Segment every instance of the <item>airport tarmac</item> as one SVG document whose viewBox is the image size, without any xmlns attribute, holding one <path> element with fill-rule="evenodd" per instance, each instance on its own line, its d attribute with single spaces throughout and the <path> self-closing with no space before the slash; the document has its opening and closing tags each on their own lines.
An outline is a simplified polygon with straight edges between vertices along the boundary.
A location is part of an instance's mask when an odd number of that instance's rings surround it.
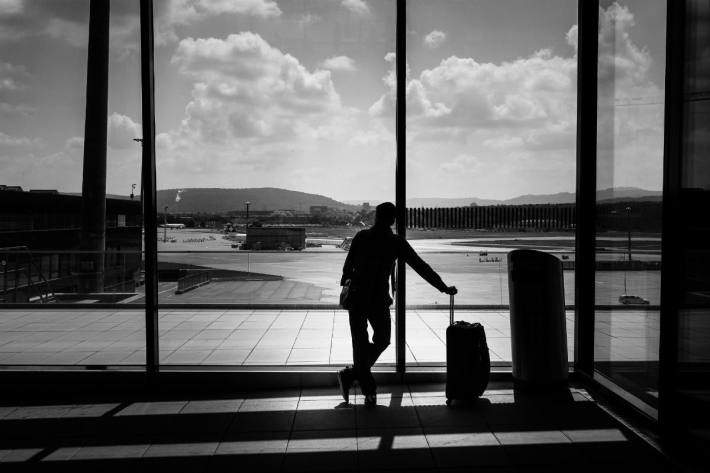
<svg viewBox="0 0 710 473">
<path fill-rule="evenodd" d="M 230 241 L 223 239 L 219 233 L 168 229 L 167 236 L 175 242 L 159 242 L 159 261 L 254 274 L 253 281 L 217 281 L 181 295 L 174 294 L 175 283 L 161 283 L 161 302 L 180 303 L 203 303 L 337 304 L 340 289 L 339 280 L 346 252 L 332 245 L 300 251 L 274 252 L 243 252 L 232 249 Z M 508 280 L 506 255 L 516 247 L 462 246 L 458 243 L 507 239 L 499 235 L 466 238 L 409 240 L 413 247 L 442 277 L 447 284 L 457 286 L 459 292 L 455 303 L 462 305 L 508 305 Z M 626 293 L 643 297 L 653 305 L 660 304 L 660 271 L 597 271 L 595 280 L 597 304 L 617 305 L 619 296 L 624 294 L 624 277 L 626 280 Z M 448 297 L 434 289 L 410 269 L 407 273 L 407 305 L 448 305 Z M 574 304 L 574 271 L 564 271 L 565 301 L 568 306 Z M 522 243 L 533 240 L 562 241 L 568 244 L 574 237 L 532 235 L 528 237 L 515 237 Z M 548 247 L 543 250 L 573 261 L 574 255 L 567 246 Z M 283 278 L 282 282 L 258 281 L 258 274 L 277 275 Z M 632 258 L 651 260 L 658 258 L 654 253 L 634 254 Z M 624 252 L 599 255 L 605 259 L 624 258 Z M 610 240 L 623 241 L 621 237 L 610 237 Z M 644 238 L 650 242 L 654 237 Z"/>
</svg>

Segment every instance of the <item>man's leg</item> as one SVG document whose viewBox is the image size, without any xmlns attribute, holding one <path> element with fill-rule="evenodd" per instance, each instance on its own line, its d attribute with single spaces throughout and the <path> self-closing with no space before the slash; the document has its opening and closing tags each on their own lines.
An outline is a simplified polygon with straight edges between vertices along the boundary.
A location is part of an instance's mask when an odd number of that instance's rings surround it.
<svg viewBox="0 0 710 473">
<path fill-rule="evenodd" d="M 368 311 L 368 319 L 373 329 L 373 343 L 367 345 L 367 362 L 370 386 L 368 391 L 362 390 L 365 395 L 371 394 L 372 395 L 376 394 L 376 384 L 374 378 L 371 373 L 371 368 L 376 362 L 383 351 L 389 346 L 391 337 L 391 324 L 389 308 L 386 307 L 375 310 Z M 374 406 L 375 400 L 374 395 L 370 401 Z M 366 404 L 368 403 L 368 399 L 366 399 Z"/>
<path fill-rule="evenodd" d="M 371 351 L 367 330 L 367 313 L 362 310 L 358 309 L 349 311 L 349 319 L 353 350 L 353 368 L 354 378 L 359 381 L 363 394 L 368 394 L 374 392 L 375 388 L 373 379 L 370 370 L 369 356 Z"/>
<path fill-rule="evenodd" d="M 368 346 L 368 364 L 370 367 L 374 365 L 381 354 L 391 343 L 391 318 L 389 308 L 386 307 L 377 311 L 371 311 L 368 319 L 373 329 L 373 343 Z"/>
</svg>

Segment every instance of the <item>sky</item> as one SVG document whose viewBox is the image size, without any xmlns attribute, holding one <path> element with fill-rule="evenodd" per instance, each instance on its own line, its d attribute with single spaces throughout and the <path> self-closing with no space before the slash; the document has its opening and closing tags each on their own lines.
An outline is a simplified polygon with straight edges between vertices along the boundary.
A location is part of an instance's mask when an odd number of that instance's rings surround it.
<svg viewBox="0 0 710 473">
<path fill-rule="evenodd" d="M 279 187 L 325 195 L 340 200 L 393 200 L 395 168 L 395 1 L 389 0 L 162 0 L 155 2 L 156 141 L 158 188 L 221 187 Z M 503 199 L 519 195 L 574 191 L 576 114 L 576 2 L 571 0 L 409 0 L 407 10 L 407 191 L 409 197 L 471 197 Z M 0 184 L 74 192 L 81 190 L 88 25 L 88 0 L 0 0 Z M 632 186 L 658 190 L 662 184 L 663 88 L 665 11 L 661 0 L 628 0 L 622 3 L 603 1 L 600 13 L 599 188 Z M 141 137 L 138 0 L 112 1 L 110 44 L 108 193 L 127 194 L 140 179 L 140 144 L 132 139 Z"/>
</svg>

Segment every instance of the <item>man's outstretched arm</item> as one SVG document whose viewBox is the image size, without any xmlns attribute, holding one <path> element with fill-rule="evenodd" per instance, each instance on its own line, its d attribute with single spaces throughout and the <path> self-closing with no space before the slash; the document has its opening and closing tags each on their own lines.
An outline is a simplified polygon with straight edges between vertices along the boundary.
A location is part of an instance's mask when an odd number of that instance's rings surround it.
<svg viewBox="0 0 710 473">
<path fill-rule="evenodd" d="M 457 289 L 453 286 L 447 286 L 439 275 L 420 257 L 406 240 L 402 239 L 402 253 L 407 264 L 408 264 L 426 281 L 441 292 L 447 293 L 453 295 L 457 293 Z"/>
</svg>

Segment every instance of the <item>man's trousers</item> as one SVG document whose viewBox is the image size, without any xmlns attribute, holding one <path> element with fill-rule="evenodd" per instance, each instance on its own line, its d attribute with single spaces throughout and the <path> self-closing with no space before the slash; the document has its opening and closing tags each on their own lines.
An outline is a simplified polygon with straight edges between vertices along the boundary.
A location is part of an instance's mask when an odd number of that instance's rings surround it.
<svg viewBox="0 0 710 473">
<path fill-rule="evenodd" d="M 391 337 L 391 319 L 388 305 L 375 308 L 357 308 L 349 311 L 349 320 L 353 347 L 354 377 L 359 381 L 363 395 L 376 394 L 376 385 L 370 369 L 375 363 L 382 352 L 389 346 Z M 368 321 L 372 327 L 373 331 L 372 343 L 369 341 L 367 326 Z"/>
</svg>

